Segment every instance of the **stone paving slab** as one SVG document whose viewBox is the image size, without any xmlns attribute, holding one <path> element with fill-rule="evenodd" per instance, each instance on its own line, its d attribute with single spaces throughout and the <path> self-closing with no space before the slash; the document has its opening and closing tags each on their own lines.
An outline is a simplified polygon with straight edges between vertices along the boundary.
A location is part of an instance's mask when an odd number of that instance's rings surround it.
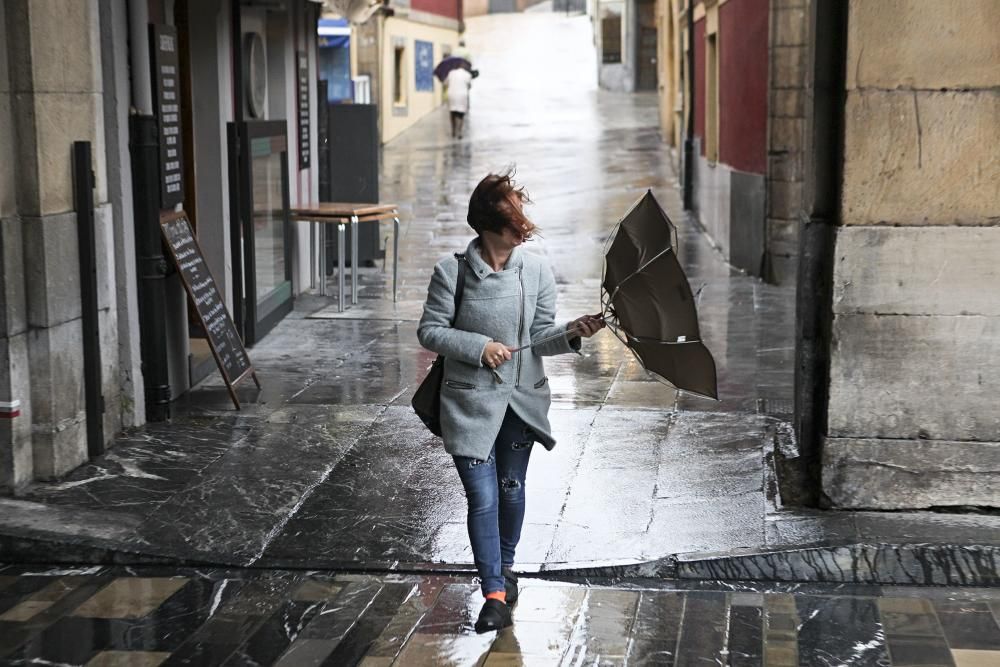
<svg viewBox="0 0 1000 667">
<path fill-rule="evenodd" d="M 730 585 L 723 582 L 643 582 L 626 588 L 549 582 L 522 577 L 520 599 L 513 611 L 514 625 L 502 631 L 476 636 L 472 627 L 482 600 L 477 587 L 465 578 L 434 576 L 368 576 L 313 572 L 131 568 L 31 568 L 0 566 L 0 663 L 78 665 L 313 665 L 411 667 L 450 665 L 681 665 L 689 664 L 770 665 L 985 665 L 1000 662 L 1000 592 L 988 589 L 950 589 L 853 586 Z"/>
</svg>

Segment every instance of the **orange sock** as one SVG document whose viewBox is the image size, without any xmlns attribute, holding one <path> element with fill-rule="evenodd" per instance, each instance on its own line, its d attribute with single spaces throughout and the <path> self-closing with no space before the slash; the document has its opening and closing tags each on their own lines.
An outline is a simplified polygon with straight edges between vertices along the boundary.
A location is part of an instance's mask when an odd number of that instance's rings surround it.
<svg viewBox="0 0 1000 667">
<path fill-rule="evenodd" d="M 505 591 L 496 591 L 485 594 L 485 599 L 496 599 L 502 602 L 506 602 L 506 595 Z"/>
</svg>

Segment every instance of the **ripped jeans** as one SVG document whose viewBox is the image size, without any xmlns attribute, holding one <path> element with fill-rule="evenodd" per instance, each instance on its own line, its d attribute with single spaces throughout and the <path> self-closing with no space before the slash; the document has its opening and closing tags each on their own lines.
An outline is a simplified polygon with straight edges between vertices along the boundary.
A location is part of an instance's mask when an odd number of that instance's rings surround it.
<svg viewBox="0 0 1000 667">
<path fill-rule="evenodd" d="M 485 461 L 459 456 L 453 457 L 466 494 L 468 505 L 468 530 L 475 563 L 481 579 L 483 594 L 505 590 L 501 567 L 511 567 L 514 562 L 515 549 L 519 541 L 525 512 L 525 478 L 533 441 L 530 429 L 509 407 L 490 454 Z"/>
</svg>

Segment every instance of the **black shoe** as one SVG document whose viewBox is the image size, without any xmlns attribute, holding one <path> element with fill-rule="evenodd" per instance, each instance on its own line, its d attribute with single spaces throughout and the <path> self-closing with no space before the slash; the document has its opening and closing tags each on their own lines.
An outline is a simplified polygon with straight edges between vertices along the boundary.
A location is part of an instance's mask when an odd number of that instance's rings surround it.
<svg viewBox="0 0 1000 667">
<path fill-rule="evenodd" d="M 513 607 L 516 603 L 519 595 L 518 584 L 518 579 L 509 567 L 505 567 L 501 569 L 505 580 L 505 585 L 506 603 L 509 607 Z"/>
<path fill-rule="evenodd" d="M 512 620 L 510 610 L 504 602 L 494 598 L 490 598 L 485 601 L 474 627 L 476 632 L 480 634 L 492 631 L 497 631 L 512 625 Z"/>
</svg>

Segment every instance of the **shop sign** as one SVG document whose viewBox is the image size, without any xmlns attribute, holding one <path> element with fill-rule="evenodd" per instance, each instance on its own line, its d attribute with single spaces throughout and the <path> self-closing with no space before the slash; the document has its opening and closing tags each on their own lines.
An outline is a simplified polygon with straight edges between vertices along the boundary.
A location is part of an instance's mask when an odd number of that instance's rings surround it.
<svg viewBox="0 0 1000 667">
<path fill-rule="evenodd" d="M 415 40 L 415 86 L 417 91 L 433 91 L 433 70 L 434 66 L 433 51 L 433 43 L 427 41 Z"/>
<path fill-rule="evenodd" d="M 310 145 L 311 132 L 310 121 L 310 107 L 309 103 L 310 83 L 307 53 L 300 51 L 297 55 L 298 69 L 298 113 L 299 169 L 305 169 L 310 167 L 311 156 Z"/>
<path fill-rule="evenodd" d="M 154 98 L 154 112 L 158 120 L 159 128 L 160 181 L 160 209 L 172 209 L 184 200 L 183 167 L 179 75 L 176 28 L 165 25 L 150 25 L 150 42 L 152 77 Z"/>
</svg>

